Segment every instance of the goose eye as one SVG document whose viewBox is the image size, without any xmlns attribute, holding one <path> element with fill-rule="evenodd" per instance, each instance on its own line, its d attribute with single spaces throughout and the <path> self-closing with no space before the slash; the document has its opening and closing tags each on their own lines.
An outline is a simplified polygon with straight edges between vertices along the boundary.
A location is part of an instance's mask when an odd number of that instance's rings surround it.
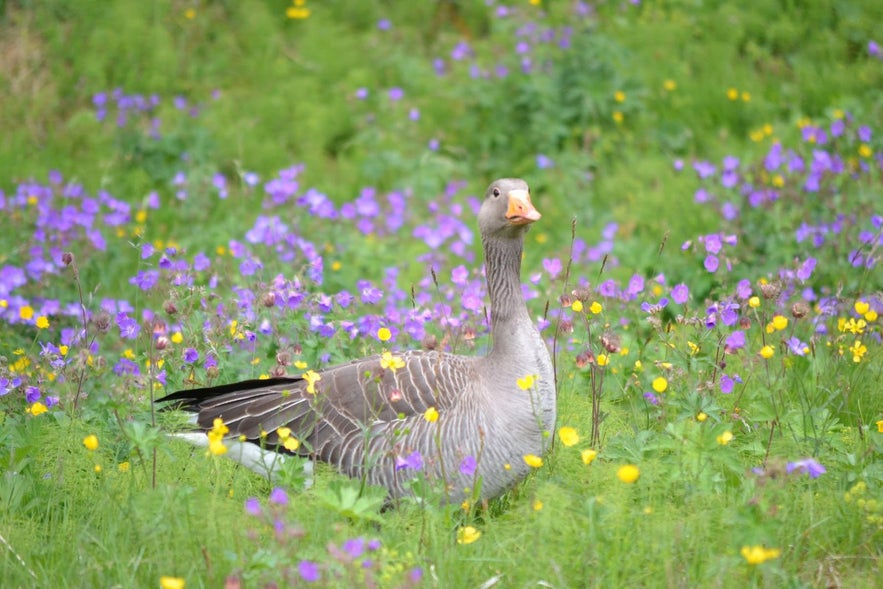
<svg viewBox="0 0 883 589">
<path fill-rule="evenodd" d="M 500 190 L 498 188 L 494 188 L 492 193 L 494 197 L 499 197 L 501 194 Z"/>
</svg>

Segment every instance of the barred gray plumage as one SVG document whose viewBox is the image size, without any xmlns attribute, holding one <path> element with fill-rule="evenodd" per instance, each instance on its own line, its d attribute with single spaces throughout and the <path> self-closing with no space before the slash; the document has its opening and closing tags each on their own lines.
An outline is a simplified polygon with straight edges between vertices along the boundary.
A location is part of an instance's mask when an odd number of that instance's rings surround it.
<svg viewBox="0 0 883 589">
<path fill-rule="evenodd" d="M 481 478 L 480 497 L 493 498 L 508 490 L 531 470 L 522 458 L 527 454 L 542 455 L 548 448 L 556 416 L 556 393 L 550 353 L 529 315 L 522 293 L 520 272 L 524 233 L 541 216 L 531 203 L 528 185 L 520 179 L 499 179 L 489 186 L 478 216 L 485 256 L 485 270 L 491 309 L 492 350 L 485 357 L 469 357 L 436 351 L 410 351 L 394 353 L 404 364 L 396 370 L 383 367 L 380 354 L 322 370 L 311 394 L 305 379 L 295 376 L 248 381 L 173 393 L 158 402 L 177 401 L 182 408 L 195 413 L 197 426 L 203 431 L 211 430 L 215 418 L 222 418 L 232 437 L 243 437 L 253 443 L 283 452 L 277 430 L 287 426 L 302 445 L 294 452 L 328 462 L 348 476 L 386 487 L 392 499 L 409 494 L 408 481 L 416 475 L 412 469 L 401 468 L 402 460 L 418 451 L 423 460 L 423 473 L 442 487 L 449 502 L 472 496 L 477 477 Z M 475 475 L 461 473 L 458 465 L 470 455 L 477 463 Z M 516 382 L 527 375 L 535 375 L 535 385 L 524 391 Z M 426 420 L 425 412 L 432 407 L 438 411 L 438 421 Z"/>
</svg>

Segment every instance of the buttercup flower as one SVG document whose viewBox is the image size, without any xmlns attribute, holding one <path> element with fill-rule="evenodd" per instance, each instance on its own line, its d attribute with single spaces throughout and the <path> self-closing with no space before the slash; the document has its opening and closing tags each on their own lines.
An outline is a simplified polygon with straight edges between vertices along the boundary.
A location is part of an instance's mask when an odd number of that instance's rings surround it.
<svg viewBox="0 0 883 589">
<path fill-rule="evenodd" d="M 640 469 L 635 465 L 631 464 L 627 464 L 620 467 L 617 471 L 616 475 L 619 480 L 627 484 L 631 484 L 637 481 L 640 475 Z"/>
<path fill-rule="evenodd" d="M 578 443 L 580 439 L 579 435 L 574 427 L 564 426 L 559 429 L 558 434 L 561 441 L 565 446 L 570 447 Z"/>
</svg>

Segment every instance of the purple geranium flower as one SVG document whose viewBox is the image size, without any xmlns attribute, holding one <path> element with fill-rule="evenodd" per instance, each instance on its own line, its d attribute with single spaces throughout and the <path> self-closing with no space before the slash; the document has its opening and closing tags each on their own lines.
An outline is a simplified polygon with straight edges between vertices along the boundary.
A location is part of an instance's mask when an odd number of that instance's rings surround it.
<svg viewBox="0 0 883 589">
<path fill-rule="evenodd" d="M 469 455 L 469 456 L 464 457 L 460 464 L 459 469 L 462 475 L 469 476 L 473 476 L 475 472 L 477 464 L 476 460 L 473 456 Z"/>
<path fill-rule="evenodd" d="M 319 580 L 320 576 L 320 571 L 319 566 L 317 563 L 310 561 L 301 561 L 298 565 L 298 572 L 305 582 L 315 582 Z"/>
<path fill-rule="evenodd" d="M 288 498 L 287 494 L 284 489 L 277 487 L 274 488 L 269 497 L 269 501 L 274 504 L 281 505 L 288 505 Z"/>
<path fill-rule="evenodd" d="M 813 458 L 807 458 L 795 461 L 786 463 L 786 473 L 799 472 L 804 472 L 808 474 L 810 478 L 817 478 L 826 472 L 826 468 Z"/>
</svg>

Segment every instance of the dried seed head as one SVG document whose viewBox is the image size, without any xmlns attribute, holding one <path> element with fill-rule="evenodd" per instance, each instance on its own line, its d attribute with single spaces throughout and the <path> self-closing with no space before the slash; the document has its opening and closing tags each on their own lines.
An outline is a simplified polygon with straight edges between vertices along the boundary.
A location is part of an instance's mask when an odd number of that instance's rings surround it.
<svg viewBox="0 0 883 589">
<path fill-rule="evenodd" d="M 107 332 L 111 324 L 111 319 L 110 315 L 106 312 L 102 311 L 97 314 L 94 318 L 94 322 L 97 330 L 102 333 Z"/>
<path fill-rule="evenodd" d="M 559 301 L 562 307 L 569 307 L 573 304 L 573 299 L 570 295 L 564 294 L 559 297 Z"/>
<path fill-rule="evenodd" d="M 751 320 L 749 317 L 743 316 L 739 318 L 738 324 L 740 329 L 744 330 L 748 330 L 751 326 Z"/>
<path fill-rule="evenodd" d="M 472 341 L 476 338 L 476 333 L 475 329 L 471 326 L 466 326 L 463 332 L 463 336 L 466 341 Z"/>
<path fill-rule="evenodd" d="M 608 353 L 618 353 L 621 347 L 619 337 L 609 332 L 605 332 L 601 337 L 601 343 L 602 345 Z"/>
<path fill-rule="evenodd" d="M 166 314 L 171 315 L 175 315 L 178 311 L 177 307 L 173 301 L 168 300 L 163 303 L 163 308 Z"/>
<path fill-rule="evenodd" d="M 781 292 L 781 288 L 778 284 L 772 283 L 760 283 L 760 289 L 762 294 L 765 299 L 774 299 L 778 297 Z"/>
<path fill-rule="evenodd" d="M 74 255 L 70 252 L 64 252 L 62 255 L 62 261 L 65 266 L 70 266 L 74 261 Z"/>
<path fill-rule="evenodd" d="M 157 350 L 165 350 L 169 346 L 170 342 L 168 337 L 164 336 L 160 336 L 155 339 L 155 346 Z"/>
<path fill-rule="evenodd" d="M 426 350 L 435 350 L 438 346 L 438 342 L 436 336 L 432 334 L 428 334 L 421 340 L 421 347 Z"/>
<path fill-rule="evenodd" d="M 594 355 L 591 350 L 585 350 L 576 356 L 575 363 L 577 367 L 581 368 L 591 363 L 594 363 L 595 359 Z"/>
<path fill-rule="evenodd" d="M 287 351 L 279 351 L 276 356 L 276 361 L 279 366 L 288 366 L 291 362 L 291 354 Z"/>
<path fill-rule="evenodd" d="M 791 313 L 794 318 L 800 318 L 805 317 L 809 313 L 810 309 L 808 304 L 802 301 L 798 301 L 792 305 Z"/>
<path fill-rule="evenodd" d="M 568 319 L 562 319 L 558 327 L 558 333 L 562 335 L 572 333 L 573 331 L 573 326 L 572 322 Z"/>
<path fill-rule="evenodd" d="M 219 374 L 219 368 L 216 366 L 211 366 L 206 369 L 206 373 L 208 377 L 212 379 L 216 378 Z"/>
<path fill-rule="evenodd" d="M 261 300 L 261 304 L 265 307 L 269 308 L 275 306 L 276 302 L 276 296 L 275 292 L 271 291 L 263 294 Z"/>
<path fill-rule="evenodd" d="M 580 301 L 584 303 L 588 301 L 592 297 L 592 292 L 587 288 L 577 288 L 572 291 L 573 297 Z"/>
<path fill-rule="evenodd" d="M 278 377 L 285 376 L 286 372 L 286 370 L 284 366 L 278 365 L 271 370 L 271 376 L 274 377 Z"/>
</svg>

